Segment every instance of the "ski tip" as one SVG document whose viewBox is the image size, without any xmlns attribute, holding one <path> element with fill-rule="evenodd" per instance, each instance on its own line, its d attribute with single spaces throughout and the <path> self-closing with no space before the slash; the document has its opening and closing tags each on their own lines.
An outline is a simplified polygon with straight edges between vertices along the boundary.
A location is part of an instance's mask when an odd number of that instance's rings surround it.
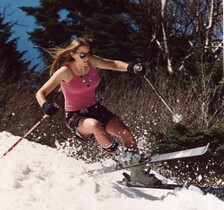
<svg viewBox="0 0 224 210">
<path fill-rule="evenodd" d="M 209 147 L 210 143 L 209 143 L 205 146 L 203 147 L 205 147 L 204 152 L 205 153 L 206 153 Z"/>
</svg>

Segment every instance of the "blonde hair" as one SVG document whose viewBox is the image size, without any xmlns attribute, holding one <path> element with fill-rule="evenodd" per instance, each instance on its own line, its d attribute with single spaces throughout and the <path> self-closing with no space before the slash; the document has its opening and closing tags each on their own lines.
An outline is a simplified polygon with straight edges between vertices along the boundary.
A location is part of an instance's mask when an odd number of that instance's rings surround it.
<svg viewBox="0 0 224 210">
<path fill-rule="evenodd" d="M 58 69 L 61 64 L 62 63 L 66 61 L 72 61 L 73 59 L 70 54 L 70 52 L 76 52 L 80 46 L 84 46 L 86 45 L 90 47 L 91 49 L 91 46 L 92 40 L 87 38 L 76 38 L 65 48 L 56 47 L 47 49 L 44 49 L 45 51 L 49 53 L 54 60 L 50 67 L 50 75 L 52 76 L 57 69 Z"/>
</svg>

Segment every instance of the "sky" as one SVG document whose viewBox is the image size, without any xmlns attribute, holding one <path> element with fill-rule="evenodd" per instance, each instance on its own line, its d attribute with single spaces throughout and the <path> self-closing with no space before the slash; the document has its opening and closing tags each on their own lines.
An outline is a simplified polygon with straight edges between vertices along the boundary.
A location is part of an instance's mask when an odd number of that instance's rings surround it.
<svg viewBox="0 0 224 210">
<path fill-rule="evenodd" d="M 66 156 L 63 150 L 58 148 L 53 148 L 23 139 L 13 150 L 0 160 L 0 210 L 85 210 L 115 210 L 119 209 L 126 210 L 162 210 L 166 209 L 173 210 L 224 210 L 224 201 L 223 201 L 211 194 L 203 195 L 201 191 L 196 187 L 192 186 L 188 189 L 163 190 L 155 189 L 129 188 L 118 184 L 117 181 L 122 179 L 122 171 L 119 171 L 107 174 L 89 175 L 88 170 L 99 170 L 104 171 L 110 167 L 114 166 L 112 160 L 108 160 L 101 163 L 87 164 L 80 160 Z M 19 138 L 19 137 L 5 131 L 0 133 L 0 156 L 12 146 Z M 165 178 L 154 172 L 158 178 L 163 179 Z M 169 179 L 168 183 L 173 183 Z"/>
<path fill-rule="evenodd" d="M 33 30 L 35 23 L 35 19 L 31 16 L 27 16 L 26 13 L 19 9 L 18 7 L 23 6 L 29 6 L 34 7 L 39 5 L 39 0 L 0 0 L 0 11 L 2 11 L 7 7 L 5 20 L 15 22 L 17 20 L 18 24 L 14 26 L 12 30 L 14 31 L 13 37 L 11 38 L 17 37 L 19 38 L 18 43 L 18 50 L 21 51 L 25 51 L 26 49 L 27 53 L 23 56 L 25 60 L 31 61 L 32 66 L 36 64 L 38 64 L 37 70 L 41 70 L 44 66 L 39 57 L 39 54 L 37 50 L 29 39 L 27 32 L 31 32 Z"/>
</svg>

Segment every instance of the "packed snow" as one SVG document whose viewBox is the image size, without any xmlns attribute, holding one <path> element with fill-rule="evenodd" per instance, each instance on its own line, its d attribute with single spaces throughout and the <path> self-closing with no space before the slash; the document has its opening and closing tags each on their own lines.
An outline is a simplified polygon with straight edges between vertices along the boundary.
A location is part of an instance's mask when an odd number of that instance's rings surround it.
<svg viewBox="0 0 224 210">
<path fill-rule="evenodd" d="M 100 170 L 105 170 L 101 163 L 89 164 L 67 156 L 56 149 L 29 141 L 24 139 L 10 152 L 0 160 L 0 210 L 96 210 L 115 210 L 119 209 L 126 210 L 135 210 L 139 209 L 144 210 L 162 210 L 166 209 L 173 210 L 224 210 L 224 202 L 215 196 L 210 194 L 204 195 L 198 188 L 194 187 L 187 189 L 163 190 L 153 189 L 131 188 L 119 185 L 116 181 L 122 179 L 121 171 L 106 174 L 96 175 L 89 175 L 88 171 L 93 169 Z M 17 141 L 19 137 L 6 132 L 0 132 L 0 156 Z M 110 159 L 103 164 L 108 167 L 113 164 Z"/>
</svg>

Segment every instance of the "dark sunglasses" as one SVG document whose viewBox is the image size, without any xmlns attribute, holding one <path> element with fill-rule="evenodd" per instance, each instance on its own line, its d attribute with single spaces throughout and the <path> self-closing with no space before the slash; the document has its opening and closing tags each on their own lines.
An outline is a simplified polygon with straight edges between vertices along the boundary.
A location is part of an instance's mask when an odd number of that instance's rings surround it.
<svg viewBox="0 0 224 210">
<path fill-rule="evenodd" d="M 77 51 L 77 53 L 81 59 L 82 59 L 86 57 L 90 57 L 91 55 L 91 53 L 90 52 L 86 53 L 78 53 Z"/>
</svg>

